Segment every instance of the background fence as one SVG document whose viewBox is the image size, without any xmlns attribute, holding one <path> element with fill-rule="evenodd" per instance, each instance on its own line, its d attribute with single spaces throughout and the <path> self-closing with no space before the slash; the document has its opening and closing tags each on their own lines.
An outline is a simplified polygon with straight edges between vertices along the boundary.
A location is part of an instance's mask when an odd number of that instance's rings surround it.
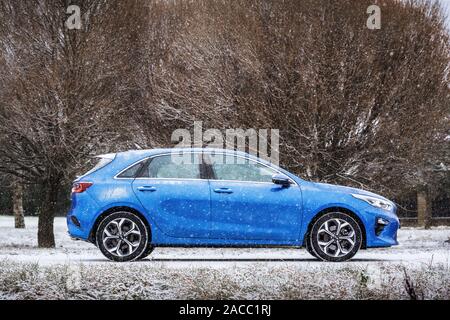
<svg viewBox="0 0 450 320">
<path fill-rule="evenodd" d="M 415 225 L 419 224 L 424 226 L 427 225 L 450 225 L 450 193 L 442 193 L 435 195 L 431 195 L 424 193 L 413 193 L 407 197 L 400 199 L 396 201 L 398 208 L 398 215 L 403 225 Z M 422 206 L 418 204 L 418 203 L 422 197 Z"/>
</svg>

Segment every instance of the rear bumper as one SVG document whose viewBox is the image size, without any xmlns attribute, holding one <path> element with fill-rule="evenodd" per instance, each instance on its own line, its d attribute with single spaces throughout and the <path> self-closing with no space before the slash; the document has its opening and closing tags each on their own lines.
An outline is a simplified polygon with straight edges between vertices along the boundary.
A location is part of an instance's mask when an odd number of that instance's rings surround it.
<svg viewBox="0 0 450 320">
<path fill-rule="evenodd" d="M 66 220 L 68 229 L 68 233 L 71 238 L 75 240 L 82 240 L 87 241 L 89 237 L 89 232 L 85 229 L 83 229 L 81 225 L 77 226 L 72 220 L 73 214 L 69 213 Z"/>
<path fill-rule="evenodd" d="M 93 223 L 93 217 L 94 213 L 98 210 L 98 206 L 96 202 L 86 192 L 81 194 L 77 194 L 72 196 L 72 207 L 67 215 L 66 219 L 68 230 L 70 237 L 80 240 L 88 241 L 90 233 Z"/>
</svg>

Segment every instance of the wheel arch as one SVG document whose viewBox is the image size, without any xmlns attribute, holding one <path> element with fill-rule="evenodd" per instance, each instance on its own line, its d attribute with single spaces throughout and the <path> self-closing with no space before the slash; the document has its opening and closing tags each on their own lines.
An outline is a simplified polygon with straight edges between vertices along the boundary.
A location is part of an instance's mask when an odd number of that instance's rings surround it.
<svg viewBox="0 0 450 320">
<path fill-rule="evenodd" d="M 324 215 L 331 212 L 338 212 L 345 213 L 352 217 L 358 224 L 362 233 L 362 240 L 361 249 L 366 249 L 367 247 L 367 240 L 366 229 L 364 224 L 360 217 L 354 212 L 351 210 L 347 208 L 338 206 L 332 206 L 334 207 L 330 207 L 323 209 L 316 214 L 311 220 L 308 225 L 307 230 L 307 231 L 304 236 L 304 240 L 303 243 L 306 243 L 306 238 L 309 234 L 312 228 L 312 227 L 317 220 Z"/>
<path fill-rule="evenodd" d="M 97 232 L 97 230 L 102 220 L 109 215 L 118 212 L 122 212 L 124 211 L 132 213 L 139 217 L 146 226 L 148 229 L 148 233 L 149 241 L 151 241 L 151 226 L 147 219 L 146 218 L 142 213 L 135 209 L 127 206 L 117 206 L 108 209 L 101 213 L 96 219 L 90 232 L 88 240 L 92 243 L 96 245 L 96 241 L 95 237 Z"/>
</svg>

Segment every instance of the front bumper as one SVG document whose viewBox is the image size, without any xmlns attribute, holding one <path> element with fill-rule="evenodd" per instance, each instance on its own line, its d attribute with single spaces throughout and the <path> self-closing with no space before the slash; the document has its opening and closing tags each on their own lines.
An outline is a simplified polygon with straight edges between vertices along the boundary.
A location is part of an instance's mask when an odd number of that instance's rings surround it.
<svg viewBox="0 0 450 320">
<path fill-rule="evenodd" d="M 366 227 L 367 247 L 387 247 L 395 245 L 398 245 L 397 234 L 398 230 L 400 227 L 400 222 L 395 212 L 396 210 L 395 208 L 389 212 L 384 210 L 378 209 L 371 209 L 366 215 L 367 220 L 366 223 Z"/>
</svg>

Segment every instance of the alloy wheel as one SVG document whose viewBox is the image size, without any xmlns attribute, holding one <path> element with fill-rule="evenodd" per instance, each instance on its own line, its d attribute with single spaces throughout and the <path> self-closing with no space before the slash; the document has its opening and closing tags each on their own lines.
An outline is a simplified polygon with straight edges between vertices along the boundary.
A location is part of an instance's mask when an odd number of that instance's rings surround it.
<svg viewBox="0 0 450 320">
<path fill-rule="evenodd" d="M 104 229 L 102 237 L 103 244 L 106 250 L 111 254 L 120 258 L 129 256 L 135 252 L 139 246 L 141 242 L 142 236 L 141 231 L 137 225 L 131 220 L 127 218 L 116 218 L 108 223 Z"/>
<path fill-rule="evenodd" d="M 317 234 L 317 243 L 321 251 L 328 256 L 336 258 L 344 257 L 354 249 L 356 241 L 356 233 L 354 229 L 351 224 L 344 220 L 339 218 L 334 218 L 326 221 L 319 227 Z"/>
</svg>

